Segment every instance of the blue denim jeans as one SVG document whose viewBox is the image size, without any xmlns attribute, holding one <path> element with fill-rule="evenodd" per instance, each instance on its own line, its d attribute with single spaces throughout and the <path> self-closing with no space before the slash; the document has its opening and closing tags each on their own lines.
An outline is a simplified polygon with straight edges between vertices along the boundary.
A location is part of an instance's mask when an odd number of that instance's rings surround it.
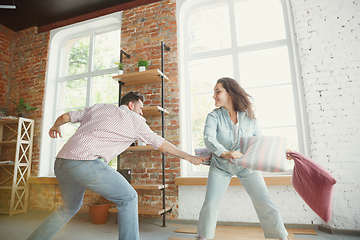
<svg viewBox="0 0 360 240">
<path fill-rule="evenodd" d="M 118 220 L 119 240 L 139 240 L 138 209 L 138 202 L 137 193 L 122 175 L 100 159 L 85 161 L 61 159 L 56 159 L 55 164 L 55 172 L 60 188 L 63 205 L 52 213 L 29 238 L 29 240 L 47 240 L 52 238 L 77 212 L 81 207 L 85 190 L 87 188 L 99 194 L 105 198 L 115 203 L 118 209 Z"/>
<path fill-rule="evenodd" d="M 201 210 L 198 225 L 197 234 L 202 237 L 208 239 L 214 238 L 218 214 L 220 203 L 228 187 L 233 175 L 236 175 L 249 195 L 252 201 L 259 219 L 266 238 L 282 239 L 288 235 L 280 215 L 276 207 L 271 200 L 264 180 L 260 171 L 253 170 L 215 159 L 214 156 L 211 160 L 211 164 L 208 177 L 205 200 Z"/>
</svg>

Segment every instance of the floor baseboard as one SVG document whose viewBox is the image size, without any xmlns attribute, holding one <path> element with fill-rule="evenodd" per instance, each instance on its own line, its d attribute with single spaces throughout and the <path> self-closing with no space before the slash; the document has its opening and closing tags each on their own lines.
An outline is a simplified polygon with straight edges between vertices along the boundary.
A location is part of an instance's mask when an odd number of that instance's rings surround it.
<svg viewBox="0 0 360 240">
<path fill-rule="evenodd" d="M 353 236 L 360 236 L 360 231 L 358 230 L 337 229 L 322 225 L 316 224 L 285 224 L 286 229 L 287 228 L 298 229 L 317 229 L 320 231 L 330 234 L 335 234 Z M 219 226 L 230 226 L 249 227 L 261 227 L 259 223 L 240 222 L 236 222 L 218 221 L 217 224 Z M 198 220 L 176 219 L 167 219 L 166 221 L 169 223 L 181 224 L 196 225 L 197 225 L 198 221 Z"/>
<path fill-rule="evenodd" d="M 320 225 L 319 224 L 318 229 L 321 231 L 331 234 L 347 235 L 352 236 L 360 236 L 360 232 L 359 230 L 355 230 L 339 229 L 332 228 L 328 226 Z"/>
</svg>

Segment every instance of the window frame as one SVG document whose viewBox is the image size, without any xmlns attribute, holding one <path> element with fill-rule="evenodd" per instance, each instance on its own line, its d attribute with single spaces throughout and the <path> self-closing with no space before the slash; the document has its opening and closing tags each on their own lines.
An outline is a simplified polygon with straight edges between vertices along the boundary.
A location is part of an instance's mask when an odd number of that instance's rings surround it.
<svg viewBox="0 0 360 240">
<path fill-rule="evenodd" d="M 182 150 L 191 153 L 192 151 L 191 126 L 191 121 L 190 102 L 190 93 L 188 63 L 189 61 L 207 57 L 215 57 L 225 55 L 231 55 L 233 59 L 233 66 L 239 66 L 238 53 L 269 48 L 269 42 L 243 46 L 237 46 L 235 19 L 235 11 L 230 9 L 234 9 L 234 0 L 224 0 L 220 1 L 206 0 L 197 1 L 196 4 L 188 0 L 177 0 L 178 12 L 178 25 L 179 33 L 178 37 L 180 62 L 179 66 L 180 80 L 180 102 L 181 146 Z M 225 3 L 229 4 L 229 11 L 231 38 L 231 47 L 227 49 L 217 50 L 203 53 L 189 54 L 188 34 L 187 28 L 190 15 L 194 10 L 221 3 Z M 271 47 L 288 46 L 289 61 L 293 90 L 298 137 L 299 151 L 308 156 L 310 152 L 309 129 L 308 127 L 303 85 L 301 81 L 301 76 L 299 56 L 296 40 L 294 24 L 294 20 L 289 0 L 279 0 L 283 7 L 283 15 L 285 26 L 286 39 L 271 41 Z M 181 176 L 207 176 L 207 171 L 196 172 L 191 170 L 191 164 L 181 160 Z M 239 67 L 234 67 L 234 73 L 235 79 L 240 79 Z"/>
<path fill-rule="evenodd" d="M 51 127 L 58 116 L 56 115 L 57 110 L 59 93 L 58 88 L 59 83 L 65 81 L 72 79 L 86 78 L 88 83 L 87 86 L 87 92 L 86 107 L 89 107 L 91 103 L 91 78 L 95 76 L 116 73 L 119 68 L 115 67 L 101 70 L 92 71 L 92 57 L 93 51 L 89 51 L 89 61 L 88 72 L 69 76 L 60 77 L 60 75 L 64 46 L 69 40 L 86 35 L 92 35 L 103 32 L 106 30 L 110 31 L 112 30 L 119 29 L 121 35 L 122 11 L 114 13 L 89 20 L 63 27 L 50 31 L 50 47 L 47 70 L 43 120 L 41 138 L 39 168 L 38 176 L 43 177 L 50 176 L 54 176 L 53 165 L 55 158 L 55 141 L 49 138 L 48 131 Z M 94 47 L 94 38 L 90 36 L 90 44 Z"/>
</svg>

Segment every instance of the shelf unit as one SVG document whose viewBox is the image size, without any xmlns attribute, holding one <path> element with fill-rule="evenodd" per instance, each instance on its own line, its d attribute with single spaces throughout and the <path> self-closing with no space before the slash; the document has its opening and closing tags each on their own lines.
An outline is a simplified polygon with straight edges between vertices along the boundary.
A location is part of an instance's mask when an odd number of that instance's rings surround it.
<svg viewBox="0 0 360 240">
<path fill-rule="evenodd" d="M 157 69 L 150 70 L 115 76 L 112 76 L 114 80 L 118 81 L 119 85 L 119 104 L 120 106 L 121 98 L 122 86 L 128 87 L 131 86 L 136 86 L 155 83 L 161 83 L 161 106 L 149 106 L 143 108 L 143 116 L 162 116 L 162 136 L 164 139 L 164 115 L 169 114 L 164 108 L 164 83 L 169 81 L 168 77 L 164 73 L 164 50 L 171 50 L 161 41 L 161 71 Z M 138 210 L 138 214 L 151 215 L 163 215 L 163 227 L 165 227 L 165 214 L 172 211 L 171 207 L 165 205 L 165 190 L 167 186 L 165 183 L 165 155 L 166 154 L 162 153 L 162 184 L 131 184 L 136 189 L 143 189 L 141 190 L 149 189 L 162 190 L 162 199 L 163 201 L 162 206 L 143 205 L 139 205 Z M 155 150 L 152 146 L 148 145 L 146 146 L 132 146 L 127 149 L 127 151 L 151 151 Z M 108 211 L 113 212 L 118 212 L 117 208 L 112 208 Z M 118 157 L 118 170 L 120 170 L 120 157 Z"/>
<path fill-rule="evenodd" d="M 0 214 L 7 214 L 11 216 L 15 214 L 23 213 L 27 213 L 29 186 L 29 179 L 31 168 L 31 163 L 33 142 L 34 120 L 23 118 L 17 118 L 15 119 L 4 119 L 0 120 L 0 157 L 1 155 L 0 164 L 0 190 L 2 198 L 8 196 L 7 192 L 10 192 L 10 199 L 6 199 L 0 207 Z M 7 150 L 8 147 L 10 152 L 15 148 L 14 158 L 10 159 L 2 159 L 10 156 L 8 152 L 6 155 L 3 151 Z M 8 161 L 14 161 L 9 164 Z M 3 132 L 7 130 L 6 134 Z"/>
</svg>

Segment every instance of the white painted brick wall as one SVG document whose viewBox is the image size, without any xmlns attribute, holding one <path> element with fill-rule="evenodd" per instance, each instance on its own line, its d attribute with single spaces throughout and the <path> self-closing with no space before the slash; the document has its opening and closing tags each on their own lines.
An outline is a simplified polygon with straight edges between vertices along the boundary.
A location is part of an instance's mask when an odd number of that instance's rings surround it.
<svg viewBox="0 0 360 240">
<path fill-rule="evenodd" d="M 292 6 L 295 22 L 295 28 L 299 49 L 306 103 L 309 121 L 311 144 L 311 157 L 330 170 L 338 182 L 335 186 L 333 198 L 333 213 L 331 221 L 327 225 L 334 228 L 360 230 L 360 193 L 359 189 L 360 181 L 359 173 L 360 167 L 360 155 L 358 151 L 360 147 L 360 35 L 360 1 L 342 0 L 323 0 L 313 1 L 293 0 Z"/>
<path fill-rule="evenodd" d="M 332 218 L 329 223 L 323 222 L 306 204 L 297 194 L 291 186 L 269 186 L 269 191 L 272 199 L 278 208 L 285 223 L 314 224 L 323 224 L 337 229 L 360 230 L 360 96 L 360 0 L 291 0 L 301 65 L 310 135 L 311 157 L 328 169 L 338 181 L 335 187 L 333 198 L 333 211 Z M 218 221 L 251 222 L 258 222 L 255 212 L 247 194 L 242 187 L 229 187 L 221 205 Z M 179 219 L 198 219 L 200 209 L 204 199 L 206 186 L 193 187 L 179 186 Z"/>
</svg>

